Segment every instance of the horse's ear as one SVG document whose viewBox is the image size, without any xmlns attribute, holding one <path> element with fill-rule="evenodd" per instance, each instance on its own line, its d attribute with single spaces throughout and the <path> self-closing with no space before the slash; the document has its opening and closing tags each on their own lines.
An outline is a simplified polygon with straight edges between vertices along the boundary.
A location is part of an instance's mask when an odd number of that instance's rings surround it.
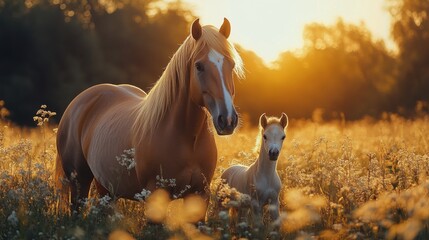
<svg viewBox="0 0 429 240">
<path fill-rule="evenodd" d="M 219 32 L 227 38 L 229 37 L 231 30 L 231 28 L 229 20 L 226 18 L 225 17 L 222 25 L 220 28 Z"/>
<path fill-rule="evenodd" d="M 288 125 L 288 116 L 284 113 L 282 113 L 282 115 L 280 119 L 280 123 L 283 128 L 286 128 Z"/>
<path fill-rule="evenodd" d="M 264 112 L 260 117 L 259 122 L 260 126 L 265 129 L 265 128 L 267 125 L 267 120 L 266 115 Z"/>
<path fill-rule="evenodd" d="M 199 19 L 197 18 L 198 19 L 194 20 L 191 26 L 191 34 L 194 39 L 197 40 L 201 37 L 202 33 L 202 29 L 200 23 L 199 24 Z"/>
</svg>

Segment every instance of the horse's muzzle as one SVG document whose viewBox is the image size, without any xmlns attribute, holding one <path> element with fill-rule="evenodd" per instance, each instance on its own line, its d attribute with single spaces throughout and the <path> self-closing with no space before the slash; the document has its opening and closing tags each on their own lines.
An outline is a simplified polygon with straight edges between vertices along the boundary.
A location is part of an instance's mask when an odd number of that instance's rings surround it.
<svg viewBox="0 0 429 240">
<path fill-rule="evenodd" d="M 279 154 L 279 150 L 275 149 L 270 149 L 269 152 L 269 159 L 273 161 L 276 161 L 278 158 Z"/>
<path fill-rule="evenodd" d="M 219 135 L 229 135 L 233 133 L 238 123 L 238 117 L 236 113 L 234 112 L 231 117 L 225 117 L 224 115 L 220 114 L 216 119 L 215 124 L 214 122 L 215 128 L 216 130 Z"/>
</svg>

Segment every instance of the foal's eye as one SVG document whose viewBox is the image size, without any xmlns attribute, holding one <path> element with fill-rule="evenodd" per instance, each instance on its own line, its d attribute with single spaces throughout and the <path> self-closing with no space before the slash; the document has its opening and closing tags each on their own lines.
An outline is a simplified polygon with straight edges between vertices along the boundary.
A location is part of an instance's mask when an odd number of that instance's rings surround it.
<svg viewBox="0 0 429 240">
<path fill-rule="evenodd" d="M 202 63 L 198 62 L 194 64 L 196 65 L 195 66 L 197 70 L 197 71 L 201 72 L 204 71 L 204 67 Z"/>
<path fill-rule="evenodd" d="M 263 137 L 266 141 L 267 138 L 266 135 L 264 133 Z"/>
<path fill-rule="evenodd" d="M 282 140 L 284 140 L 286 136 L 284 136 L 283 135 Z"/>
</svg>

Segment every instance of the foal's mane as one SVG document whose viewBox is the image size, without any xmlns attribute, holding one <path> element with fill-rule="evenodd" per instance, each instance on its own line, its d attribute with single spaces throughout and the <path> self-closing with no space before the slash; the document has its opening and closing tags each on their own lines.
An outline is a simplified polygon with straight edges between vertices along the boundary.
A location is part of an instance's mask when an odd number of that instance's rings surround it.
<svg viewBox="0 0 429 240">
<path fill-rule="evenodd" d="M 192 36 L 188 36 L 184 42 L 174 54 L 160 78 L 153 87 L 143 101 L 136 105 L 136 118 L 132 128 L 133 132 L 137 139 L 146 138 L 150 139 L 169 108 L 175 101 L 182 91 L 186 89 L 187 78 L 189 78 L 189 73 L 191 61 L 194 57 L 207 46 L 222 54 L 235 62 L 234 73 L 241 78 L 244 74 L 242 60 L 233 45 L 221 34 L 217 28 L 210 25 L 202 27 L 202 35 L 197 42 Z"/>
</svg>

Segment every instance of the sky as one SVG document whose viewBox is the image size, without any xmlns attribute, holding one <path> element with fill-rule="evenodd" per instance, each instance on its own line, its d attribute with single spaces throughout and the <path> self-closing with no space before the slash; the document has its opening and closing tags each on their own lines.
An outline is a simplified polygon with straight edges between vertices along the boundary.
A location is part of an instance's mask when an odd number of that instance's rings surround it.
<svg viewBox="0 0 429 240">
<path fill-rule="evenodd" d="M 381 0 L 262 0 L 183 0 L 182 2 L 189 4 L 194 13 L 200 18 L 200 23 L 204 25 L 208 24 L 220 27 L 223 21 L 223 17 L 227 17 L 230 21 L 232 27 L 230 40 L 241 45 L 245 48 L 253 51 L 261 57 L 268 64 L 275 60 L 280 53 L 287 50 L 297 50 L 303 46 L 303 29 L 306 24 L 316 22 L 330 25 L 334 24 L 339 17 L 343 18 L 345 22 L 357 24 L 363 22 L 372 33 L 374 38 L 385 40 L 388 47 L 393 48 L 393 43 L 390 37 L 390 16 L 387 10 L 387 0 Z"/>
</svg>

